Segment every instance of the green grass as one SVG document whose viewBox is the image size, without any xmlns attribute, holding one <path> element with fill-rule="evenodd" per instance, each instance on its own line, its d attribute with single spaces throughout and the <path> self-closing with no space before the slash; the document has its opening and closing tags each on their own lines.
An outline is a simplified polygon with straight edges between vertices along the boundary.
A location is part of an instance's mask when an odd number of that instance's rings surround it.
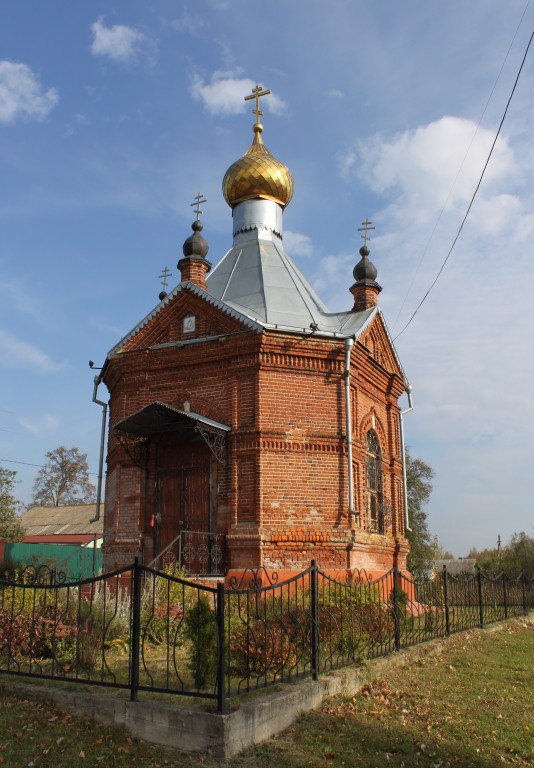
<svg viewBox="0 0 534 768">
<path fill-rule="evenodd" d="M 439 645 L 436 653 L 417 657 L 417 653 L 354 696 L 332 700 L 319 711 L 303 715 L 295 726 L 267 744 L 249 750 L 232 763 L 232 768 L 299 768 L 306 766 L 360 766 L 367 768 L 382 766 L 439 768 L 458 767 L 534 766 L 534 625 L 518 622 L 509 625 L 497 632 L 469 632 L 458 635 Z"/>
<path fill-rule="evenodd" d="M 382 678 L 368 685 L 357 695 L 330 700 L 321 710 L 304 715 L 287 731 L 263 745 L 248 750 L 229 763 L 229 768 L 291 768 L 333 766 L 420 768 L 534 766 L 534 710 L 533 702 L 534 664 L 534 624 L 516 620 L 497 631 L 473 631 L 460 634 L 434 647 L 433 653 L 426 653 L 425 647 L 406 654 L 400 664 L 391 666 Z M 75 765 L 152 768 L 181 768 L 201 764 L 211 768 L 217 765 L 208 755 L 185 756 L 132 740 L 124 732 L 73 717 L 36 701 L 19 699 L 0 693 L 0 765 L 19 768 L 71 768 Z"/>
</svg>

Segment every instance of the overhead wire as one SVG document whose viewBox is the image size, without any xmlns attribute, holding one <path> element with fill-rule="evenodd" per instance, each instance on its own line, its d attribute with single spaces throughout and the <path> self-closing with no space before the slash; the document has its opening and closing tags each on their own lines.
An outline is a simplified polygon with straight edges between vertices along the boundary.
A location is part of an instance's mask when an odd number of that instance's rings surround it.
<svg viewBox="0 0 534 768">
<path fill-rule="evenodd" d="M 530 37 L 517 75 L 509 98 L 487 158 L 465 214 L 459 227 L 458 231 L 446 256 L 437 274 L 413 313 L 408 321 L 398 334 L 394 337 L 394 341 L 398 339 L 410 325 L 438 280 L 444 269 L 448 261 L 459 238 L 468 217 L 481 184 L 506 117 L 530 48 L 534 35 L 534 31 Z"/>
<path fill-rule="evenodd" d="M 396 317 L 393 323 L 393 327 L 395 327 L 410 294 L 414 283 L 423 262 L 427 254 L 435 234 L 458 180 L 479 130 L 505 66 L 508 59 L 514 43 L 530 4 L 531 0 L 527 0 L 527 3 L 524 9 L 496 78 L 465 153 L 454 179 L 424 248 L 419 261 L 413 273 L 411 280 L 401 304 Z"/>
<path fill-rule="evenodd" d="M 9 463 L 21 465 L 34 467 L 41 468 L 45 468 L 46 466 L 47 465 L 42 465 L 31 463 L 0 458 L 0 462 L 4 462 Z M 89 475 L 98 476 L 98 473 L 90 472 L 88 472 Z"/>
</svg>

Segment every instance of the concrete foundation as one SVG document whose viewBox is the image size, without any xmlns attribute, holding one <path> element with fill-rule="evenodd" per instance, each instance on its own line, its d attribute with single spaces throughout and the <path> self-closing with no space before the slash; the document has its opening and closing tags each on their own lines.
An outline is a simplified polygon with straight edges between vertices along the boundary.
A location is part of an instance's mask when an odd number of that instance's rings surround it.
<svg viewBox="0 0 534 768">
<path fill-rule="evenodd" d="M 197 708 L 186 708 L 181 700 L 179 706 L 143 698 L 141 691 L 139 701 L 135 702 L 107 695 L 62 689 L 54 685 L 28 685 L 13 677 L 0 676 L 0 689 L 12 694 L 44 700 L 69 713 L 84 716 L 109 725 L 124 727 L 135 738 L 182 751 L 208 753 L 215 758 L 225 760 L 231 758 L 250 745 L 261 743 L 289 727 L 300 713 L 320 706 L 325 698 L 342 693 L 349 694 L 358 691 L 366 682 L 388 673 L 387 669 L 404 662 L 409 657 L 416 657 L 439 652 L 446 639 L 433 641 L 370 662 L 363 667 L 349 667 L 321 677 L 317 682 L 309 680 L 284 686 L 280 691 L 268 691 L 242 704 L 235 711 L 222 715 Z M 482 630 L 471 631 L 497 631 L 508 625 L 504 622 Z"/>
</svg>

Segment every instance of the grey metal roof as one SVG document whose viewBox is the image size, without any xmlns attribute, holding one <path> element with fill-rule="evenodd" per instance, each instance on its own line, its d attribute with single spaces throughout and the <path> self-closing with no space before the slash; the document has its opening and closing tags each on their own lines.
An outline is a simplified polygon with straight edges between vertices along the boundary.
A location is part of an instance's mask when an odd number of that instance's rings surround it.
<svg viewBox="0 0 534 768">
<path fill-rule="evenodd" d="M 347 311 L 338 313 L 331 313 L 285 251 L 282 238 L 283 214 L 281 206 L 271 200 L 246 200 L 233 207 L 234 230 L 234 244 L 207 278 L 207 292 L 190 282 L 180 283 L 139 323 L 109 351 L 108 359 L 115 354 L 182 291 L 187 290 L 254 330 L 272 329 L 302 334 L 312 332 L 318 336 L 350 337 L 359 338 L 377 314 L 381 317 L 398 364 L 402 368 L 383 317 L 377 306 L 358 312 Z"/>
<path fill-rule="evenodd" d="M 349 336 L 360 333 L 374 311 L 331 313 L 284 250 L 282 236 L 282 209 L 275 202 L 264 200 L 246 200 L 233 208 L 234 228 L 234 241 L 232 247 L 207 278 L 207 285 L 210 294 L 242 314 L 251 318 L 265 327 L 282 329 L 301 333 L 313 327 L 318 334 Z"/>
<path fill-rule="evenodd" d="M 311 323 L 323 324 L 323 316 L 329 312 L 318 296 L 283 250 L 281 239 L 273 234 L 270 239 L 259 239 L 257 230 L 237 234 L 232 247 L 221 261 L 207 281 L 210 294 L 244 314 L 263 324 L 278 325 L 294 328 L 308 328 Z"/>
<path fill-rule="evenodd" d="M 96 504 L 92 504 L 53 507 L 35 506 L 21 514 L 21 520 L 27 535 L 92 534 L 103 534 L 103 518 L 93 522 L 96 512 Z"/>
<path fill-rule="evenodd" d="M 281 237 L 274 229 L 259 226 L 235 232 L 234 244 L 207 279 L 208 291 L 217 299 L 266 327 L 299 332 L 308 331 L 313 327 L 318 334 L 348 336 L 360 334 L 377 309 L 373 308 L 360 312 L 330 313 L 315 291 L 284 250 Z M 249 206 L 257 201 L 247 201 Z"/>
</svg>

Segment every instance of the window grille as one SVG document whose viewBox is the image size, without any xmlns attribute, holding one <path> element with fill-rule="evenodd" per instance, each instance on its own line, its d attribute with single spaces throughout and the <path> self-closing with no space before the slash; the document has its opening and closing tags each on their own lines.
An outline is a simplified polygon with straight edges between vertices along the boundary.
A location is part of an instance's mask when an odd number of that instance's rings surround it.
<svg viewBox="0 0 534 768">
<path fill-rule="evenodd" d="M 370 430 L 366 436 L 366 486 L 367 508 L 367 527 L 369 531 L 384 534 L 385 530 L 382 476 L 382 460 L 380 444 L 375 430 Z"/>
</svg>

